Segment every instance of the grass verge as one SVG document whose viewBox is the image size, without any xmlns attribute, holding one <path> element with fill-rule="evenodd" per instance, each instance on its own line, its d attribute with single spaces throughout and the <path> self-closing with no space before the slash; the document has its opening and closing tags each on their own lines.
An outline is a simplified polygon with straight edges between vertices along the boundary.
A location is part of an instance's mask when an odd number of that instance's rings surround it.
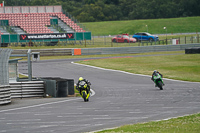
<svg viewBox="0 0 200 133">
<path fill-rule="evenodd" d="M 138 74 L 151 75 L 153 71 L 153 70 L 157 70 L 161 72 L 164 76 L 166 78 L 182 80 L 187 81 L 200 82 L 200 74 L 199 76 L 200 70 L 200 54 L 184 54 L 184 50 L 182 52 L 183 54 L 177 55 L 167 55 L 163 54 L 158 56 L 142 56 L 138 57 L 118 58 L 113 58 L 105 59 L 91 60 L 81 61 L 80 63 L 86 64 L 89 65 L 111 69 L 119 70 Z M 164 52 L 167 53 L 169 52 Z"/>
<path fill-rule="evenodd" d="M 145 123 L 141 123 L 132 125 L 128 125 L 122 126 L 118 128 L 109 130 L 106 130 L 98 132 L 99 133 L 199 133 L 200 129 L 200 114 L 195 114 L 193 115 L 192 115 L 176 118 L 171 119 L 167 120 L 157 121 Z"/>
</svg>

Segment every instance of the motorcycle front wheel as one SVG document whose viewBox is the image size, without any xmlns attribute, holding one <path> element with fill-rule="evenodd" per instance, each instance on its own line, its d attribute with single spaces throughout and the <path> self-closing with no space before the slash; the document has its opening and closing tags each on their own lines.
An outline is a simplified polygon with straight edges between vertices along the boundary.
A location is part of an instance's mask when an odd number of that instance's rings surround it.
<svg viewBox="0 0 200 133">
<path fill-rule="evenodd" d="M 86 95 L 86 93 L 84 92 L 82 92 L 82 95 L 85 102 L 87 102 Z"/>
<path fill-rule="evenodd" d="M 163 82 L 158 82 L 158 87 L 161 89 L 159 90 L 163 90 L 162 83 Z"/>
</svg>

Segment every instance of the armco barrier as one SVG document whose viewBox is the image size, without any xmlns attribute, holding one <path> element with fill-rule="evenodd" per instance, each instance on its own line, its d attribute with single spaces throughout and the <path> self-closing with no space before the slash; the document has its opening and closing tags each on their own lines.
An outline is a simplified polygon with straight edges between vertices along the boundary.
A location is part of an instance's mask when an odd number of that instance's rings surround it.
<svg viewBox="0 0 200 133">
<path fill-rule="evenodd" d="M 67 49 L 37 49 L 39 50 L 33 49 L 30 51 L 35 52 L 39 52 L 40 54 L 40 56 L 61 56 L 72 55 L 72 51 L 73 50 L 69 49 L 65 48 Z M 23 49 L 19 50 L 16 49 L 15 51 L 14 49 L 11 56 L 18 56 L 25 55 L 27 54 L 27 50 L 26 49 L 22 50 Z"/>
<path fill-rule="evenodd" d="M 44 81 L 29 81 L 27 82 L 18 82 L 10 83 L 11 97 L 12 98 L 20 98 L 35 97 L 44 97 L 45 95 L 45 88 Z"/>
<path fill-rule="evenodd" d="M 200 44 L 180 44 L 178 45 L 162 45 L 146 46 L 130 47 L 119 47 L 103 48 L 82 48 L 81 51 L 81 55 L 92 55 L 109 54 L 125 54 L 140 53 L 151 52 L 168 51 L 176 51 L 185 50 L 186 48 L 195 47 L 200 47 Z"/>
<path fill-rule="evenodd" d="M 147 46 L 129 47 L 119 47 L 101 48 L 92 48 L 70 49 L 41 49 L 35 50 L 37 49 L 32 50 L 32 52 L 40 52 L 40 56 L 53 56 L 70 55 L 93 55 L 110 54 L 125 54 L 140 53 L 151 52 L 168 51 L 177 51 L 184 50 L 187 48 L 200 47 L 200 44 L 181 44 L 177 45 L 159 45 Z M 27 53 L 27 50 L 14 50 L 11 56 L 22 55 Z"/>
<path fill-rule="evenodd" d="M 5 86 L 0 86 L 0 105 L 11 103 L 11 97 L 10 86 L 8 85 L 3 85 Z"/>
</svg>

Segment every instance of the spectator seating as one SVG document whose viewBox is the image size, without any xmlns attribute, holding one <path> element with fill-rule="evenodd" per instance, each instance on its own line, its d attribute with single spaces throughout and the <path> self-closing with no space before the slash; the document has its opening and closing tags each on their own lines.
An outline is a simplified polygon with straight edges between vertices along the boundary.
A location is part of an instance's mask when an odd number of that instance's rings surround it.
<svg viewBox="0 0 200 133">
<path fill-rule="evenodd" d="M 0 13 L 0 20 L 9 20 L 9 25 L 12 26 L 18 26 L 25 31 L 30 34 L 50 33 L 54 33 L 49 29 L 48 29 L 47 25 L 50 25 L 50 19 L 52 19 L 52 16 L 55 16 L 62 20 L 65 23 L 70 27 L 76 32 L 85 32 L 85 30 L 84 30 L 70 19 L 64 14 L 61 12 L 59 13 Z"/>
<path fill-rule="evenodd" d="M 73 22 L 75 21 L 73 21 L 66 16 L 65 14 L 61 13 L 52 13 L 51 16 L 55 16 L 62 20 L 62 21 L 68 25 L 77 32 L 84 32 L 86 31 L 81 28 L 80 29 L 80 25 L 79 27 L 76 23 Z"/>
</svg>

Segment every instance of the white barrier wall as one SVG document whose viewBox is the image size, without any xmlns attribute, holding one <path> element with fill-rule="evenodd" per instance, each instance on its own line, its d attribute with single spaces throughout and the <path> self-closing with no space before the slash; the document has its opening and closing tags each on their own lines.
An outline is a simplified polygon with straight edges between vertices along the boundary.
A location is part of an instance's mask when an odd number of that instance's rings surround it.
<svg viewBox="0 0 200 133">
<path fill-rule="evenodd" d="M 62 12 L 62 6 L 60 5 L 56 6 L 8 6 L 0 7 L 0 13 L 49 13 L 54 12 L 54 13 L 58 12 Z"/>
</svg>

